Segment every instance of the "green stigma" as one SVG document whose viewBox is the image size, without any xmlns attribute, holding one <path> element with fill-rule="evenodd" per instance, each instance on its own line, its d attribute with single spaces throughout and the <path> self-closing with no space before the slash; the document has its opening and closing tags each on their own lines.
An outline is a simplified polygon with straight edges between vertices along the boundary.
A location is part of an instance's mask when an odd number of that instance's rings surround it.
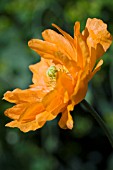
<svg viewBox="0 0 113 170">
<path fill-rule="evenodd" d="M 57 70 L 55 66 L 50 66 L 48 70 L 47 71 L 47 76 L 48 76 L 53 79 L 57 77 L 56 76 Z"/>
</svg>

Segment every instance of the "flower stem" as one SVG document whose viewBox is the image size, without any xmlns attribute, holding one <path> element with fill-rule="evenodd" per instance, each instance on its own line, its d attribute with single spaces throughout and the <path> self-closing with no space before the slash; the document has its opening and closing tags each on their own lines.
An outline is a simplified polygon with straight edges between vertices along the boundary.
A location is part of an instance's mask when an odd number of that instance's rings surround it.
<svg viewBox="0 0 113 170">
<path fill-rule="evenodd" d="M 87 109 L 96 120 L 105 133 L 108 138 L 108 139 L 111 144 L 111 145 L 113 149 L 113 135 L 110 131 L 105 123 L 99 115 L 88 102 L 84 99 L 85 100 L 82 100 L 81 104 Z"/>
</svg>

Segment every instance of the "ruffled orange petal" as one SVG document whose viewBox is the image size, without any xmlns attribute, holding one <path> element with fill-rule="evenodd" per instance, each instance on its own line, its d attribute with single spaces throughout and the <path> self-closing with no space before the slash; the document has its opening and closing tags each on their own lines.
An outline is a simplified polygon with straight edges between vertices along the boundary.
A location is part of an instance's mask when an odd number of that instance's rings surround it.
<svg viewBox="0 0 113 170">
<path fill-rule="evenodd" d="M 29 121 L 35 119 L 36 115 L 40 114 L 41 112 L 45 111 L 45 109 L 42 103 L 41 102 L 37 102 L 35 103 L 34 103 L 27 105 L 27 107 L 25 111 L 20 115 L 19 120 L 20 121 Z"/>
<path fill-rule="evenodd" d="M 26 121 L 15 120 L 11 122 L 6 124 L 7 127 L 11 127 L 15 128 L 13 127 L 18 127 L 21 131 L 26 132 L 33 130 L 31 131 L 33 131 L 42 127 L 46 122 L 48 119 L 48 121 L 53 119 L 57 116 L 55 116 L 50 113 L 46 111 L 42 112 L 40 114 L 36 115 L 36 118 L 34 120 Z"/>
<path fill-rule="evenodd" d="M 54 90 L 50 92 L 43 98 L 42 102 L 47 111 L 52 112 L 54 112 L 55 109 L 62 106 L 63 102 L 63 96 L 60 94 L 58 94 L 57 90 Z"/>
<path fill-rule="evenodd" d="M 71 45 L 73 49 L 74 55 L 71 56 L 74 61 L 78 61 L 76 59 L 77 52 L 76 51 L 76 45 L 74 40 L 69 34 L 64 31 L 59 27 L 55 24 L 52 24 L 52 26 L 53 26 L 57 29 L 58 29 L 61 34 L 65 36 L 64 37 L 68 40 Z"/>
<path fill-rule="evenodd" d="M 62 112 L 62 115 L 60 119 L 59 123 L 58 123 L 61 128 L 65 129 L 69 128 L 67 129 L 72 129 L 73 127 L 73 120 L 71 115 L 70 112 L 71 111 L 74 109 L 74 105 L 70 104 L 69 104 L 66 109 Z"/>
<path fill-rule="evenodd" d="M 29 66 L 30 70 L 33 72 L 33 76 L 32 80 L 35 85 L 41 86 L 45 87 L 43 86 L 47 86 L 48 78 L 46 73 L 48 69 L 52 64 L 52 61 L 50 60 L 45 59 L 41 58 L 41 61 L 35 64 Z"/>
<path fill-rule="evenodd" d="M 75 22 L 74 29 L 74 38 L 76 41 L 76 36 L 77 38 L 80 34 L 80 22 L 76 21 L 78 22 Z"/>
<path fill-rule="evenodd" d="M 7 91 L 4 95 L 3 99 L 4 99 L 12 103 L 17 103 L 15 104 L 22 103 L 26 103 L 24 102 L 28 103 L 32 103 L 36 101 L 40 101 L 41 99 L 45 94 L 41 91 L 35 88 L 36 89 L 31 88 L 31 89 L 22 90 L 20 89 L 16 89 L 12 91 Z"/>
<path fill-rule="evenodd" d="M 68 75 L 65 73 L 60 72 L 59 75 L 57 82 L 56 89 L 60 92 L 58 93 L 62 93 L 63 92 L 66 97 L 65 91 L 66 92 L 68 96 L 67 97 L 71 96 L 72 92 L 73 94 L 74 86 L 72 80 L 72 78 Z"/>
<path fill-rule="evenodd" d="M 57 76 L 58 76 L 56 82 L 56 86 L 54 90 L 50 92 L 43 98 L 42 102 L 47 111 L 52 112 L 54 115 L 59 113 L 62 108 L 66 105 L 66 101 L 67 103 L 70 99 L 70 97 L 73 91 L 72 79 L 67 75 L 65 74 L 67 73 L 59 72 Z M 66 94 L 67 92 L 67 96 Z"/>
<path fill-rule="evenodd" d="M 65 54 L 60 51 L 59 51 L 55 53 L 55 57 L 60 58 L 58 59 L 63 62 L 60 64 L 63 64 L 67 69 L 72 76 L 73 79 L 76 80 L 76 74 L 79 70 L 80 69 L 77 64 L 74 60 L 69 60 L 67 56 L 65 55 L 63 55 Z"/>
<path fill-rule="evenodd" d="M 58 51 L 57 46 L 55 44 L 45 41 L 37 39 L 33 39 L 28 42 L 28 46 L 35 51 L 40 54 L 40 52 L 43 54 L 48 53 L 46 54 L 54 55 L 52 54 L 56 51 Z M 57 62 L 57 59 L 56 60 Z"/>
<path fill-rule="evenodd" d="M 33 39 L 28 42 L 29 47 L 35 51 L 44 58 L 47 59 L 51 59 L 59 63 L 63 64 L 63 63 L 62 59 L 58 57 L 59 56 L 55 54 L 60 53 L 58 52 L 62 50 L 56 46 L 57 45 L 46 41 L 44 41 L 37 39 Z M 66 57 L 69 61 L 68 56 L 66 56 Z"/>
<path fill-rule="evenodd" d="M 24 132 L 27 132 L 31 130 L 35 130 L 43 126 L 46 122 L 47 121 L 54 119 L 57 116 L 50 113 L 52 112 L 44 111 L 45 109 L 42 104 L 43 103 L 35 103 L 31 105 L 26 104 L 22 105 L 24 104 L 19 104 L 11 108 L 6 110 L 5 114 L 9 117 L 13 119 L 15 119 L 15 120 L 7 124 L 6 125 L 6 126 L 11 127 L 17 127 Z"/>
<path fill-rule="evenodd" d="M 72 99 L 71 97 L 72 102 L 74 102 L 74 106 L 75 105 L 82 101 L 84 98 L 86 94 L 88 86 L 88 82 L 90 74 L 87 72 L 89 72 L 86 68 L 86 71 L 85 69 L 83 73 L 82 70 L 80 73 L 79 71 L 76 87 L 75 85 L 74 91 L 72 95 Z"/>
<path fill-rule="evenodd" d="M 13 119 L 17 119 L 15 120 L 19 119 L 20 115 L 26 110 L 26 105 L 27 107 L 26 103 L 20 103 L 22 104 L 18 104 L 14 106 L 13 107 L 6 110 L 5 110 L 4 114 L 10 118 Z"/>
<path fill-rule="evenodd" d="M 47 121 L 38 122 L 35 120 L 29 122 L 25 122 L 23 123 L 16 120 L 15 120 L 11 122 L 6 124 L 7 127 L 14 127 L 12 128 L 17 127 L 22 131 L 25 132 L 32 131 L 30 130 L 35 131 L 37 129 L 41 128 L 46 122 Z"/>
<path fill-rule="evenodd" d="M 24 103 L 18 104 L 14 106 L 13 107 L 8 109 L 5 111 L 5 115 L 6 115 L 11 118 L 16 119 L 18 119 L 20 121 L 24 120 L 25 121 L 29 121 L 35 119 L 36 115 L 44 111 L 45 109 L 43 105 L 42 104 L 42 103 L 37 102 L 35 103 L 30 103 L 32 104 L 28 103 Z"/>
<path fill-rule="evenodd" d="M 106 51 L 108 49 L 112 42 L 112 37 L 108 31 L 107 30 L 107 26 L 102 20 L 94 18 L 92 19 L 88 18 L 86 25 L 86 30 L 84 32 L 84 36 L 88 37 L 87 38 L 87 41 L 89 48 L 94 47 L 96 50 L 97 58 L 101 57 Z"/>
<path fill-rule="evenodd" d="M 45 30 L 42 34 L 42 35 L 44 39 L 45 40 L 51 43 L 55 44 L 61 49 L 68 54 L 69 58 L 69 59 L 73 59 L 76 55 L 76 54 L 69 41 L 60 34 L 59 34 L 52 30 L 48 29 L 49 30 Z"/>
<path fill-rule="evenodd" d="M 77 65 L 81 67 L 82 69 L 86 66 L 85 65 L 89 63 L 89 50 L 87 45 L 83 39 L 81 35 L 80 34 L 77 38 Z"/>
<path fill-rule="evenodd" d="M 80 22 L 76 22 L 74 26 L 74 41 L 76 42 L 77 56 L 77 65 L 83 69 L 87 63 L 88 64 L 89 64 L 89 60 L 90 56 L 88 47 L 85 40 L 83 36 L 80 32 Z"/>
</svg>

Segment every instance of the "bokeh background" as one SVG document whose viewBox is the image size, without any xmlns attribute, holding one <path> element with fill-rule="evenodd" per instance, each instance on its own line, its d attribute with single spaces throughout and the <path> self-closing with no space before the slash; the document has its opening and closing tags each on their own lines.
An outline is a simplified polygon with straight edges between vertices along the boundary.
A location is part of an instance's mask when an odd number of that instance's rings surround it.
<svg viewBox="0 0 113 170">
<path fill-rule="evenodd" d="M 28 68 L 29 65 L 39 61 L 39 56 L 27 47 L 27 41 L 33 38 L 41 38 L 41 32 L 47 28 L 52 28 L 51 23 L 55 23 L 73 36 L 73 26 L 76 20 L 81 21 L 81 30 L 83 30 L 88 17 L 94 17 L 102 19 L 108 26 L 108 30 L 113 34 L 113 0 L 36 0 L 0 0 L 0 170 L 113 170 L 113 151 L 107 138 L 98 124 L 91 115 L 81 107 L 81 104 L 77 105 L 72 113 L 75 122 L 73 130 L 63 130 L 58 127 L 58 123 L 59 117 L 52 121 L 47 123 L 43 128 L 33 132 L 24 133 L 17 129 L 6 128 L 5 124 L 10 121 L 9 118 L 5 117 L 3 113 L 5 109 L 12 105 L 2 99 L 3 95 L 7 90 L 12 90 L 18 87 L 23 89 L 27 88 L 30 83 L 31 85 L 31 79 L 32 75 Z M 86 98 L 106 122 L 111 131 L 113 131 L 113 45 L 103 57 L 104 61 L 101 71 L 98 72 L 89 84 L 88 92 Z"/>
</svg>

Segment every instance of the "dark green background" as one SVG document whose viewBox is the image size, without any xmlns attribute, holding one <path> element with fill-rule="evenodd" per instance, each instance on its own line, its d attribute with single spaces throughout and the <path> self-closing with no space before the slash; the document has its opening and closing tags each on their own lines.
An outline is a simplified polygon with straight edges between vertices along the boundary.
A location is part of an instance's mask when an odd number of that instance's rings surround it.
<svg viewBox="0 0 113 170">
<path fill-rule="evenodd" d="M 28 40 L 35 38 L 41 38 L 41 32 L 45 29 L 52 28 L 51 23 L 54 23 L 58 25 L 63 29 L 72 35 L 73 35 L 73 27 L 76 20 L 81 21 L 81 30 L 83 30 L 88 17 L 94 17 L 102 19 L 108 26 L 108 30 L 113 34 L 113 0 L 91 0 L 87 1 L 83 0 L 8 0 L 1 0 L 0 3 L 0 170 L 113 170 L 113 152 L 108 140 L 102 130 L 92 116 L 82 108 L 80 104 L 76 106 L 74 111 L 72 114 L 75 122 L 73 130 L 63 130 L 58 127 L 57 123 L 60 117 L 52 121 L 47 123 L 43 128 L 33 132 L 25 133 L 25 134 L 18 129 L 5 128 L 5 124 L 10 121 L 3 113 L 5 109 L 12 106 L 7 102 L 2 100 L 3 94 L 8 90 L 12 90 L 18 87 L 23 89 L 28 88 L 28 85 L 31 84 L 31 79 L 32 75 L 28 68 L 29 65 L 39 61 L 39 56 L 32 51 L 27 45 Z M 113 131 L 113 47 L 112 45 L 103 58 L 104 62 L 101 71 L 98 72 L 89 84 L 88 92 L 86 98 L 103 118 L 106 122 L 109 128 Z"/>
</svg>

